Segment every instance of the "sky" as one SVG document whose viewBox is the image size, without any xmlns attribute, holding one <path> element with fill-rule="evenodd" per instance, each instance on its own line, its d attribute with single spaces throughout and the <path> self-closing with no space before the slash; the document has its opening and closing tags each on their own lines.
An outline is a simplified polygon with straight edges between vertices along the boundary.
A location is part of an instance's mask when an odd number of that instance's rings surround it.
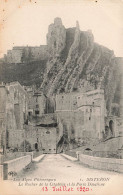
<svg viewBox="0 0 123 195">
<path fill-rule="evenodd" d="M 5 0 L 0 0 L 0 12 L 2 13 L 0 17 L 0 58 L 6 53 L 8 49 L 12 49 L 13 46 L 27 46 L 25 45 L 33 46 L 37 46 L 41 45 L 46 44 L 46 35 L 48 31 L 48 26 L 54 22 L 54 18 L 60 17 L 65 28 L 75 27 L 77 19 L 79 21 L 80 29 L 83 31 L 91 29 L 94 36 L 94 40 L 98 43 L 103 45 L 114 51 L 115 55 L 119 57 L 121 56 L 123 57 L 123 11 L 123 0 L 61 0 Z"/>
</svg>

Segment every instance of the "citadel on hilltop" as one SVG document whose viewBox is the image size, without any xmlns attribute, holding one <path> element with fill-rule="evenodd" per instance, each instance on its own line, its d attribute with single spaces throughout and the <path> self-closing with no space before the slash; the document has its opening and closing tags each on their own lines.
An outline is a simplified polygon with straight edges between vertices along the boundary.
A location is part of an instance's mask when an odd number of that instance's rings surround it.
<svg viewBox="0 0 123 195">
<path fill-rule="evenodd" d="M 76 27 L 66 29 L 62 23 L 61 18 L 55 18 L 54 23 L 49 26 L 47 37 L 47 44 L 39 47 L 13 47 L 13 49 L 8 51 L 4 58 L 4 62 L 0 67 L 0 80 L 7 84 L 0 84 L 0 116 L 1 140 L 0 142 L 5 152 L 13 148 L 18 151 L 43 151 L 43 153 L 58 153 L 81 146 L 85 146 L 97 144 L 111 139 L 111 146 L 117 154 L 123 148 L 122 143 L 123 131 L 122 127 L 123 105 L 123 90 L 121 86 L 123 86 L 123 59 L 115 57 L 113 51 L 94 42 L 94 38 L 91 31 L 81 31 L 77 21 Z"/>
<path fill-rule="evenodd" d="M 6 52 L 8 53 L 4 55 L 4 61 L 7 63 L 23 63 L 29 61 L 38 61 L 46 59 L 47 55 L 47 47 L 46 45 L 42 45 L 38 47 L 36 46 L 37 47 L 25 46 L 26 47 L 22 46 L 16 46 L 11 49 L 13 50 L 9 50 Z"/>
</svg>

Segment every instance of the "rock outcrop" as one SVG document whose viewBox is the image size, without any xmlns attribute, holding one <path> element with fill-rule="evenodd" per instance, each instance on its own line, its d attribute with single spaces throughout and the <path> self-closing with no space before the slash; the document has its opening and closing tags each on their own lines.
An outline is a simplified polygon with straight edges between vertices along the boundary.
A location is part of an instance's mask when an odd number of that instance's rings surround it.
<svg viewBox="0 0 123 195">
<path fill-rule="evenodd" d="M 121 91 L 119 86 L 121 86 L 122 78 L 123 74 L 121 70 L 122 65 L 122 59 L 116 58 L 113 52 L 107 48 L 100 45 L 94 42 L 94 38 L 91 30 L 85 31 L 81 31 L 78 22 L 76 22 L 76 27 L 66 29 L 63 25 L 60 18 L 55 18 L 54 23 L 49 26 L 47 37 L 47 44 L 48 56 L 46 60 L 38 62 L 32 62 L 27 64 L 13 65 L 9 65 L 0 66 L 1 69 L 0 74 L 1 78 L 0 80 L 5 82 L 18 80 L 22 84 L 27 85 L 31 85 L 35 83 L 41 86 L 42 89 L 47 96 L 50 97 L 54 94 L 64 92 L 72 92 L 76 91 L 83 92 L 99 88 L 103 88 L 105 92 L 106 105 L 109 115 L 112 111 L 112 107 L 120 102 L 121 95 Z"/>
<path fill-rule="evenodd" d="M 105 96 L 107 108 L 108 112 L 111 113 L 111 107 L 113 102 L 115 98 L 116 92 L 115 94 L 117 88 L 120 83 L 119 78 L 120 80 L 120 68 L 119 63 L 113 52 L 107 48 L 100 45 L 94 42 L 94 38 L 91 30 L 85 31 L 81 31 L 79 27 L 79 23 L 76 21 L 76 27 L 67 29 L 63 26 L 61 21 L 58 17 L 54 20 L 54 24 L 50 25 L 49 30 L 47 37 L 47 41 L 49 54 L 49 58 L 47 64 L 47 71 L 44 77 L 43 82 L 41 86 L 44 91 L 49 97 L 56 93 L 66 92 L 81 91 L 87 91 L 99 88 L 103 88 L 105 91 Z"/>
<path fill-rule="evenodd" d="M 58 57 L 63 49 L 64 49 L 66 41 L 66 32 L 65 28 L 62 24 L 62 22 L 60 18 L 55 18 L 54 23 L 49 25 L 47 37 L 47 43 L 48 47 L 49 57 Z"/>
</svg>

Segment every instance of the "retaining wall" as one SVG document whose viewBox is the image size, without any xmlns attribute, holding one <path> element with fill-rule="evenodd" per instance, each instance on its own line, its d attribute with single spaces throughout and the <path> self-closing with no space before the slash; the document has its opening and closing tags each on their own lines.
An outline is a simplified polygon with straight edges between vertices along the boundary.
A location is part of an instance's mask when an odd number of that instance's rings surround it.
<svg viewBox="0 0 123 195">
<path fill-rule="evenodd" d="M 3 165 L 0 165 L 0 181 L 3 177 Z"/>
<path fill-rule="evenodd" d="M 79 161 L 80 161 L 84 164 L 90 167 L 99 169 L 104 170 L 114 171 L 118 172 L 123 173 L 123 159 L 106 158 L 95 157 L 86 155 L 79 153 L 77 153 L 77 157 Z"/>
<path fill-rule="evenodd" d="M 3 163 L 3 171 L 4 169 L 3 174 L 3 178 L 4 180 L 7 179 L 11 178 L 13 173 L 14 174 L 15 174 L 20 171 L 28 165 L 32 160 L 32 155 L 27 155 L 13 160 L 7 161 Z"/>
</svg>

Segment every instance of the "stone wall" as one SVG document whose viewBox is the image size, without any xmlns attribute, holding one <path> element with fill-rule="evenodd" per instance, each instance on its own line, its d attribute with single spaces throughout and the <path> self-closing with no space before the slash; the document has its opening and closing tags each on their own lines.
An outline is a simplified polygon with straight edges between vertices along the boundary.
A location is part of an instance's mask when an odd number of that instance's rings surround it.
<svg viewBox="0 0 123 195">
<path fill-rule="evenodd" d="M 4 152 L 4 149 L 6 149 L 6 100 L 7 98 L 6 89 L 4 85 L 0 85 L 0 148 L 1 152 Z"/>
<path fill-rule="evenodd" d="M 44 95 L 40 93 L 34 93 L 33 97 L 32 95 L 33 103 L 33 115 L 36 116 L 43 116 L 41 115 L 45 113 L 46 105 L 46 99 Z"/>
<path fill-rule="evenodd" d="M 28 114 L 29 116 L 33 114 L 33 105 L 34 103 L 33 98 L 34 92 L 32 88 L 33 87 L 25 87 L 26 90 L 28 94 Z"/>
<path fill-rule="evenodd" d="M 11 148 L 15 148 L 19 149 L 21 146 L 21 145 L 25 138 L 24 139 L 25 135 L 25 130 L 24 129 L 22 130 L 10 130 L 8 131 L 8 135 L 6 136 L 8 136 L 7 140 L 8 140 L 7 146 Z"/>
<path fill-rule="evenodd" d="M 38 47 L 31 47 L 31 51 L 34 58 L 32 59 L 37 60 L 42 60 L 46 59 L 47 55 L 47 46 L 45 45 L 41 45 Z"/>
<path fill-rule="evenodd" d="M 118 172 L 123 173 L 123 159 L 105 158 L 95 157 L 86 155 L 79 153 L 78 154 L 78 160 L 82 162 L 83 164 L 93 168 L 104 170 L 114 171 Z"/>
<path fill-rule="evenodd" d="M 101 117 L 104 117 L 102 116 L 101 115 L 101 108 L 96 106 L 82 106 L 82 107 L 78 109 L 83 113 L 84 117 L 84 131 L 89 131 L 94 133 L 92 134 L 96 137 L 94 138 L 98 138 L 101 139 L 102 138 L 101 123 Z M 104 133 L 104 129 L 103 127 L 103 131 Z M 104 127 L 104 124 L 103 125 Z"/>
<path fill-rule="evenodd" d="M 25 156 L 9 161 L 4 162 L 3 167 L 4 171 L 3 178 L 5 180 L 11 178 L 10 174 L 11 172 L 16 173 L 20 171 L 24 168 L 30 163 L 31 163 L 32 159 L 31 155 L 26 155 L 28 156 Z"/>
<path fill-rule="evenodd" d="M 26 92 L 22 86 L 17 82 L 13 82 L 7 85 L 6 86 L 6 87 L 8 91 L 8 99 L 7 103 L 8 123 L 8 129 L 14 129 L 12 130 L 19 129 L 23 130 L 23 125 L 27 119 L 28 109 L 28 96 Z M 9 125 L 11 124 L 12 126 Z"/>
<path fill-rule="evenodd" d="M 56 153 L 56 128 L 46 128 L 48 129 L 43 129 L 41 137 L 42 137 L 42 149 L 44 153 Z"/>
<path fill-rule="evenodd" d="M 42 60 L 46 59 L 47 55 L 47 47 L 46 45 L 42 45 L 38 47 L 36 46 L 37 47 L 25 46 L 27 47 L 21 46 L 23 47 L 19 46 L 13 47 L 12 50 L 8 50 L 7 53 L 4 58 L 5 62 L 10 63 L 21 63 L 25 61 L 25 59 L 29 58 L 27 57 L 31 58 L 28 60 L 33 61 L 38 60 Z M 24 60 L 23 58 L 24 56 Z"/>
<path fill-rule="evenodd" d="M 61 130 L 67 128 L 66 132 L 68 133 L 68 140 L 75 139 L 77 143 L 78 142 L 87 142 L 87 140 L 93 139 L 93 141 L 97 139 L 102 139 L 104 132 L 105 134 L 105 130 L 104 123 L 105 125 L 104 118 L 106 113 L 104 112 L 106 111 L 105 107 L 104 92 L 103 90 L 98 89 L 96 90 L 91 91 L 84 93 L 80 92 L 66 93 L 62 93 L 58 95 L 56 95 L 56 112 L 59 119 L 60 117 L 60 122 L 59 127 Z M 71 131 L 75 133 L 70 133 Z"/>
<path fill-rule="evenodd" d="M 65 110 L 68 111 L 72 110 L 70 111 L 77 109 L 77 94 L 75 93 L 65 93 L 67 94 L 63 93 L 61 94 L 56 95 L 56 111 L 61 111 Z"/>
<path fill-rule="evenodd" d="M 97 125 L 93 126 L 93 122 L 95 118 L 94 118 L 92 122 L 89 123 L 89 117 L 87 122 L 86 120 L 85 122 L 86 117 L 82 111 L 72 111 L 74 112 L 67 111 L 63 111 L 61 112 L 57 112 L 58 121 L 59 121 L 58 125 L 60 133 L 61 132 L 63 132 L 63 136 L 65 140 L 64 140 L 69 147 L 71 147 L 67 149 L 71 149 L 75 146 L 73 145 L 76 144 L 76 146 L 81 146 L 81 145 L 89 143 L 91 141 L 92 143 L 96 143 L 94 142 L 99 139 L 98 134 L 98 128 L 97 130 L 96 126 Z M 98 123 L 100 122 L 96 120 L 96 122 Z"/>
<path fill-rule="evenodd" d="M 0 165 L 0 179 L 4 178 L 3 177 L 3 165 Z"/>
<path fill-rule="evenodd" d="M 110 137 L 118 137 L 119 135 L 121 136 L 123 135 L 120 135 L 120 125 L 119 124 L 120 122 L 118 117 L 114 116 L 109 116 L 105 118 L 105 125 L 107 129 L 107 138 Z"/>
<path fill-rule="evenodd" d="M 8 50 L 6 56 L 5 54 L 5 58 L 4 58 L 7 63 L 21 63 L 22 51 L 22 49 L 18 48 L 14 49 L 14 47 L 12 50 Z"/>
<path fill-rule="evenodd" d="M 0 104 L 0 129 L 3 129 L 2 133 L 0 136 L 2 136 L 0 140 L 1 140 L 1 144 L 4 149 L 7 147 L 7 148 L 12 147 L 17 147 L 17 143 L 18 144 L 21 142 L 19 141 L 22 137 L 22 130 L 24 129 L 23 126 L 27 119 L 27 107 L 28 103 L 27 100 L 28 100 L 26 91 L 24 89 L 18 82 L 13 82 L 1 87 L 0 88 L 0 100 L 2 104 Z"/>
<path fill-rule="evenodd" d="M 29 142 L 31 145 L 31 149 L 34 150 L 43 150 L 44 153 L 56 153 L 57 136 L 56 128 L 50 127 L 42 127 L 38 126 L 34 127 L 33 125 L 29 125 L 24 128 L 26 128 L 25 135 L 25 140 Z"/>
<path fill-rule="evenodd" d="M 46 102 L 47 100 L 43 93 L 39 90 L 37 90 L 31 87 L 25 87 L 26 90 L 28 95 L 28 113 L 29 117 L 33 116 L 37 116 L 39 117 L 46 112 L 47 103 Z"/>
</svg>

